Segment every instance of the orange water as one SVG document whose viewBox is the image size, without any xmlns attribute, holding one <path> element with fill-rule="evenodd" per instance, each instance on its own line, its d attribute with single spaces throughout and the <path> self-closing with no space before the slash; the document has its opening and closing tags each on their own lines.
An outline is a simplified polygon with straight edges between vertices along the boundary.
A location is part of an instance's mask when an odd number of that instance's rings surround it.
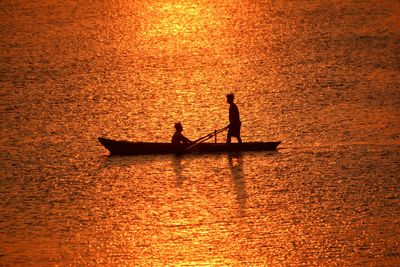
<svg viewBox="0 0 400 267">
<path fill-rule="evenodd" d="M 398 1 L 203 1 L 20 1 L 0 1 L 0 102 L 1 106 L 0 195 L 0 265 L 19 266 L 134 266 L 400 266 L 399 236 L 400 110 L 400 5 Z M 283 141 L 278 152 L 171 156 L 108 157 L 107 152 L 97 141 L 97 136 L 138 141 L 168 142 L 173 134 L 173 124 L 179 120 L 184 126 L 186 136 L 195 139 L 228 124 L 228 106 L 224 96 L 231 92 L 235 94 L 242 121 L 242 137 L 244 141 Z M 225 143 L 225 135 L 218 135 L 218 140 Z"/>
</svg>

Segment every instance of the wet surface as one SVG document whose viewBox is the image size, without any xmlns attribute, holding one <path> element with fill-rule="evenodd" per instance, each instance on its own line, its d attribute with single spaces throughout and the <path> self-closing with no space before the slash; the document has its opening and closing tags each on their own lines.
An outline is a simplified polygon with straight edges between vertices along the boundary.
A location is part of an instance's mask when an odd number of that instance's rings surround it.
<svg viewBox="0 0 400 267">
<path fill-rule="evenodd" d="M 349 266 L 358 265 L 395 266 L 400 264 L 399 239 L 400 108 L 399 81 L 399 5 L 396 1 L 343 3 L 333 1 L 291 4 L 261 2 L 165 1 L 146 1 L 141 4 L 128 1 L 111 1 L 100 3 L 14 1 L 0 4 L 1 27 L 0 62 L 1 145 L 0 158 L 0 266 L 97 265 L 130 266 L 134 265 L 245 266 Z M 193 140 L 227 124 L 228 112 L 225 95 L 231 92 L 235 94 L 241 117 L 243 141 L 283 141 L 278 152 L 256 152 L 203 154 L 121 157 L 108 157 L 107 152 L 97 141 L 98 136 L 137 141 L 169 142 L 175 121 L 183 122 L 185 135 Z M 225 135 L 218 135 L 218 140 L 225 143 Z"/>
</svg>

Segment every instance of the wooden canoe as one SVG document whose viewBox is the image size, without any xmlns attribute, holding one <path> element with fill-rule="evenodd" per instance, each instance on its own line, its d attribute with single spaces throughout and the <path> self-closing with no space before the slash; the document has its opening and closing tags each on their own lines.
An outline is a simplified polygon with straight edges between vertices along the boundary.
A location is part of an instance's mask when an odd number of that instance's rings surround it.
<svg viewBox="0 0 400 267">
<path fill-rule="evenodd" d="M 168 143 L 137 142 L 113 140 L 111 139 L 99 137 L 98 139 L 101 144 L 109 151 L 111 155 L 131 155 L 166 154 L 178 154 L 191 152 L 202 153 L 227 152 L 252 151 L 272 151 L 277 149 L 277 146 L 281 143 L 280 141 L 274 142 L 248 142 L 240 144 L 236 143 L 227 144 L 225 143 L 201 143 L 197 145 L 192 149 L 186 152 L 185 147 L 178 147 Z"/>
</svg>

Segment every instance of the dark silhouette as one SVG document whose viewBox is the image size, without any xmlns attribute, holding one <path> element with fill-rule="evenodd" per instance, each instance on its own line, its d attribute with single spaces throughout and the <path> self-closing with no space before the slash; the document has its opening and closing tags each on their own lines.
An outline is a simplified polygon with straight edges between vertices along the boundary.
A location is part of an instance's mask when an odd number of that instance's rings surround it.
<svg viewBox="0 0 400 267">
<path fill-rule="evenodd" d="M 237 106 L 234 102 L 234 94 L 229 94 L 225 97 L 227 97 L 227 101 L 230 105 L 229 110 L 229 121 L 227 137 L 227 143 L 231 143 L 231 137 L 236 137 L 239 143 L 241 144 L 242 142 L 240 135 L 241 122 L 240 120 L 239 111 Z"/>
<path fill-rule="evenodd" d="M 246 205 L 246 201 L 248 197 L 246 190 L 246 186 L 245 179 L 243 171 L 243 158 L 241 154 L 239 153 L 228 153 L 228 163 L 232 178 L 234 182 L 236 193 L 236 198 L 239 205 L 241 216 L 243 216 L 245 211 Z"/>
<path fill-rule="evenodd" d="M 173 168 L 176 178 L 176 187 L 181 187 L 183 183 L 187 178 L 185 175 L 183 175 L 184 166 L 182 164 L 182 157 L 178 156 L 177 156 L 172 157 L 172 160 Z"/>
<path fill-rule="evenodd" d="M 187 144 L 193 143 L 191 141 L 182 134 L 183 128 L 184 127 L 180 124 L 182 123 L 176 123 L 175 126 L 176 131 L 175 132 L 172 137 L 172 141 L 170 142 L 174 145 L 178 145 Z"/>
</svg>

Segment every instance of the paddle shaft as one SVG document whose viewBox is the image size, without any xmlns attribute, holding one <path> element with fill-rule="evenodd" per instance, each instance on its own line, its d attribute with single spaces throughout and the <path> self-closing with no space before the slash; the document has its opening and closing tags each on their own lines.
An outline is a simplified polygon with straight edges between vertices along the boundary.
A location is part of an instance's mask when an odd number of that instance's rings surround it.
<svg viewBox="0 0 400 267">
<path fill-rule="evenodd" d="M 227 128 L 228 127 L 224 127 L 211 133 L 196 140 L 191 145 L 186 148 L 185 149 L 185 150 L 189 150 L 201 143 L 211 138 L 219 133 L 220 133 L 226 130 Z"/>
</svg>

